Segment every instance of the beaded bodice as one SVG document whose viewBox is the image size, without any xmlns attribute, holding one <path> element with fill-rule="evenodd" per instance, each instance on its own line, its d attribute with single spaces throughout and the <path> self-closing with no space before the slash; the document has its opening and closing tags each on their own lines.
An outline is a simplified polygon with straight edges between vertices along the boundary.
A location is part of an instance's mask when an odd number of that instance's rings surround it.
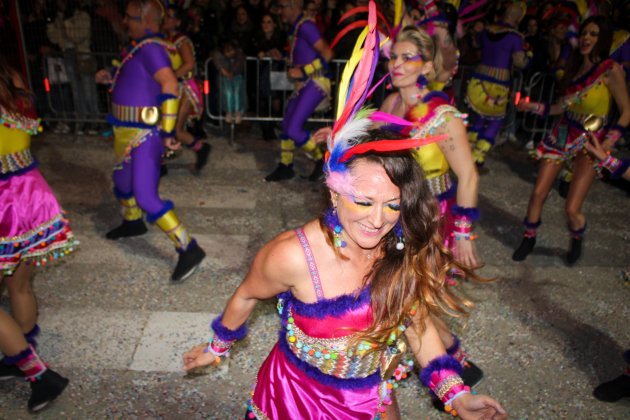
<svg viewBox="0 0 630 420">
<path fill-rule="evenodd" d="M 36 163 L 30 151 L 31 136 L 37 134 L 40 128 L 40 120 L 32 116 L 19 113 L 10 113 L 0 106 L 0 180 L 17 173 L 22 172 L 30 168 L 34 167 Z"/>
<path fill-rule="evenodd" d="M 421 102 L 409 111 L 405 119 L 413 123 L 413 128 L 409 134 L 415 138 L 420 138 L 435 135 L 437 130 L 453 118 L 458 118 L 465 119 L 466 115 L 462 114 L 455 108 L 449 104 L 448 97 L 441 92 L 431 92 L 423 98 Z M 413 152 L 414 157 L 424 171 L 427 179 L 439 177 L 447 173 L 449 169 L 448 163 L 436 142 L 428 145 L 424 146 Z"/>
<path fill-rule="evenodd" d="M 612 95 L 605 82 L 607 75 L 614 63 L 612 60 L 606 60 L 593 68 L 583 76 L 571 83 L 564 93 L 562 99 L 562 103 L 566 108 L 567 117 L 575 122 L 582 123 L 587 116 L 592 114 L 601 117 L 607 117 L 611 110 Z"/>
</svg>

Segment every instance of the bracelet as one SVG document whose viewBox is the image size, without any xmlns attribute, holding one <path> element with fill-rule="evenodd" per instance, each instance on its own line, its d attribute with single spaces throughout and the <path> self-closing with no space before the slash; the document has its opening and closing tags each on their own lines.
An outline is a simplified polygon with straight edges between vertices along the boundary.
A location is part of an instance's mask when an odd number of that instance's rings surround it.
<svg viewBox="0 0 630 420">
<path fill-rule="evenodd" d="M 479 219 L 479 212 L 477 208 L 464 208 L 457 206 L 453 206 L 451 210 L 454 214 L 454 228 L 451 235 L 458 241 L 461 240 L 472 240 L 476 239 L 476 236 L 472 235 L 473 225 L 473 220 Z"/>
<path fill-rule="evenodd" d="M 474 207 L 462 207 L 458 205 L 453 205 L 451 208 L 451 212 L 455 217 L 462 216 L 468 218 L 471 222 L 475 222 L 479 219 L 480 215 L 478 208 Z"/>
</svg>

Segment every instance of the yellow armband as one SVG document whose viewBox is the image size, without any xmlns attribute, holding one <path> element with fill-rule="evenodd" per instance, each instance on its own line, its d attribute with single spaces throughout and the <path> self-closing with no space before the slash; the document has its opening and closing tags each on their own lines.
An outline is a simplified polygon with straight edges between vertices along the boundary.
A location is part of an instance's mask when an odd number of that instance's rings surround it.
<svg viewBox="0 0 630 420">
<path fill-rule="evenodd" d="M 161 126 L 160 133 L 162 136 L 169 137 L 174 135 L 179 105 L 179 98 L 171 94 L 162 94 L 159 96 L 161 113 Z"/>
</svg>

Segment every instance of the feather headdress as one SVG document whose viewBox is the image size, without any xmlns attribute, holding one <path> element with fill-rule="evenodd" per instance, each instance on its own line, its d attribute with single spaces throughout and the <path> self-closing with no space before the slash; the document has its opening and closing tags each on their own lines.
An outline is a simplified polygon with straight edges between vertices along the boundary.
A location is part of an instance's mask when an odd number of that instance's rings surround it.
<svg viewBox="0 0 630 420">
<path fill-rule="evenodd" d="M 393 140 L 381 140 L 358 144 L 360 140 L 366 136 L 373 123 L 373 116 L 380 120 L 387 119 L 402 125 L 410 125 L 405 120 L 368 108 L 363 107 L 366 99 L 371 92 L 370 87 L 378 60 L 379 54 L 379 34 L 377 30 L 377 14 L 374 0 L 370 0 L 368 7 L 368 24 L 357 40 L 353 52 L 344 69 L 339 87 L 338 102 L 336 113 L 336 119 L 327 142 L 328 149 L 325 166 L 326 180 L 328 187 L 337 192 L 344 194 L 352 195 L 352 179 L 347 165 L 355 156 L 372 151 L 389 152 L 407 150 L 442 140 L 444 136 L 419 139 Z"/>
</svg>

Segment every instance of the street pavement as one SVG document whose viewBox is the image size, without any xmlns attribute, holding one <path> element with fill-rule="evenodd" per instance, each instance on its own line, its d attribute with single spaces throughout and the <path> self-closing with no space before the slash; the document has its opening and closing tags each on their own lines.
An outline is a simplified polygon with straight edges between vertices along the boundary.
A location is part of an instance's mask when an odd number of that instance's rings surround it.
<svg viewBox="0 0 630 420">
<path fill-rule="evenodd" d="M 199 271 L 183 284 L 170 284 L 169 278 L 177 257 L 168 239 L 154 226 L 142 237 L 118 241 L 106 241 L 103 233 L 119 224 L 118 208 L 111 193 L 112 141 L 98 137 L 44 134 L 34 139 L 34 151 L 41 163 L 41 170 L 64 206 L 81 249 L 58 264 L 39 269 L 34 281 L 40 312 L 40 352 L 53 368 L 71 379 L 66 392 L 37 418 L 46 419 L 183 419 L 231 419 L 244 417 L 249 389 L 256 379 L 256 372 L 277 338 L 278 321 L 273 300 L 259 304 L 250 320 L 250 335 L 236 346 L 228 364 L 186 376 L 181 365 L 181 353 L 209 337 L 209 325 L 248 270 L 249 263 L 259 247 L 279 233 L 298 226 L 316 216 L 321 207 L 322 187 L 304 179 L 314 164 L 299 155 L 296 162 L 297 178 L 284 183 L 265 183 L 262 177 L 275 168 L 279 142 L 263 142 L 254 130 L 240 129 L 233 144 L 216 132 L 208 138 L 213 148 L 208 166 L 198 177 L 190 173 L 195 156 L 187 150 L 169 164 L 169 174 L 161 181 L 161 196 L 175 202 L 177 213 L 208 254 Z M 553 190 L 547 200 L 537 247 L 525 262 L 514 263 L 510 256 L 520 240 L 522 222 L 536 170 L 523 151 L 508 143 L 492 153 L 487 164 L 489 171 L 481 177 L 479 206 L 483 216 L 476 230 L 479 237 L 475 243 L 485 266 L 479 273 L 496 280 L 488 284 L 463 283 L 461 289 L 478 304 L 468 320 L 452 322 L 472 360 L 486 372 L 477 390 L 499 399 L 514 419 L 630 419 L 630 399 L 612 405 L 594 400 L 592 390 L 599 382 L 616 377 L 625 367 L 620 353 L 630 345 L 630 289 L 619 277 L 620 270 L 630 267 L 629 199 L 624 191 L 596 181 L 584 209 L 589 221 L 583 260 L 569 269 L 562 260 L 568 244 L 563 211 L 564 200 Z M 403 419 L 447 418 L 432 408 L 431 401 L 414 376 L 399 385 L 398 396 Z M 16 380 L 0 382 L 0 419 L 27 419 L 28 383 Z M 6 295 L 0 304 L 8 311 Z"/>
</svg>

